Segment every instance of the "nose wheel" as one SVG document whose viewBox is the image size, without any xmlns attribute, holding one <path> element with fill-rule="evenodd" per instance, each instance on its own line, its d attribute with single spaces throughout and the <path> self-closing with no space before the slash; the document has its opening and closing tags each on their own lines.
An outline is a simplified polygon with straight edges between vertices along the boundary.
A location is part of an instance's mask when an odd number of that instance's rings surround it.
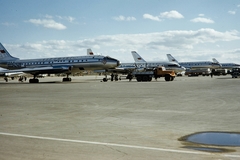
<svg viewBox="0 0 240 160">
<path fill-rule="evenodd" d="M 105 74 L 105 79 L 104 77 L 102 81 L 104 82 L 107 82 L 108 81 L 107 76 L 107 74 Z"/>
</svg>

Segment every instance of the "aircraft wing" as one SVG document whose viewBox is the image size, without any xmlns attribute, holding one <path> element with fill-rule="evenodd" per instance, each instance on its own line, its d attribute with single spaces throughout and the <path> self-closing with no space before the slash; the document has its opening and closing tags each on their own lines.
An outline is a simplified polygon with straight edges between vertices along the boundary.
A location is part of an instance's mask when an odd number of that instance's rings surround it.
<svg viewBox="0 0 240 160">
<path fill-rule="evenodd" d="M 118 67 L 114 69 L 108 69 L 108 72 L 112 72 L 121 73 L 128 73 L 136 69 L 137 68 L 118 68 Z"/>
<path fill-rule="evenodd" d="M 0 70 L 0 74 L 11 73 L 17 72 L 21 72 L 33 74 L 42 74 L 46 73 L 44 74 L 53 73 L 61 73 L 69 71 L 69 66 L 53 66 L 49 67 L 42 67 L 30 68 L 26 68 L 11 70 L 5 69 L 7 70 Z"/>
<path fill-rule="evenodd" d="M 116 67 L 118 68 L 103 70 L 94 70 L 94 72 L 99 73 L 109 72 L 110 73 L 128 73 L 133 71 L 137 68 L 135 67 Z"/>
</svg>

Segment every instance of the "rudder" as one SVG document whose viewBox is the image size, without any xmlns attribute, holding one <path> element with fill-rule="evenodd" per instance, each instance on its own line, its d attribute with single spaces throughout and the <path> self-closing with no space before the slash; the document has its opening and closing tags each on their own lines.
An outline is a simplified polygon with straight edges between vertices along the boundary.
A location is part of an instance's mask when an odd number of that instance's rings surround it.
<svg viewBox="0 0 240 160">
<path fill-rule="evenodd" d="M 167 54 L 167 59 L 168 57 L 169 62 L 174 62 L 178 63 L 178 62 L 171 54 Z"/>
<path fill-rule="evenodd" d="M 11 56 L 8 51 L 4 48 L 4 47 L 0 42 L 0 60 L 7 60 L 5 61 L 12 60 L 17 60 L 18 58 Z"/>
<path fill-rule="evenodd" d="M 135 51 L 133 51 L 131 52 L 135 62 L 144 63 L 146 63 L 146 61 Z"/>
</svg>

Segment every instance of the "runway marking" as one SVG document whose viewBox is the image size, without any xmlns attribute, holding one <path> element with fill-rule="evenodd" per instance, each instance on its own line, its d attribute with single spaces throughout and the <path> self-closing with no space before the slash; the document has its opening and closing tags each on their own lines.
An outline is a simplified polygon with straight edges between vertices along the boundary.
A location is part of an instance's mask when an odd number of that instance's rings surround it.
<svg viewBox="0 0 240 160">
<path fill-rule="evenodd" d="M 11 136 L 17 137 L 28 138 L 44 140 L 50 140 L 54 141 L 69 142 L 77 143 L 88 144 L 99 145 L 110 146 L 119 147 L 130 148 L 139 149 L 148 150 L 152 150 L 166 152 L 181 153 L 190 154 L 207 155 L 213 155 L 213 153 L 202 152 L 188 151 L 184 150 L 168 149 L 161 148 L 149 147 L 142 146 L 130 145 L 120 144 L 114 143 L 110 143 L 98 142 L 90 141 L 76 140 L 68 139 L 54 138 L 50 137 L 32 136 L 28 135 L 16 134 L 0 132 L 0 135 Z M 240 158 L 240 155 L 222 154 L 223 156 L 228 157 Z M 216 155 L 220 155 L 219 153 Z"/>
</svg>

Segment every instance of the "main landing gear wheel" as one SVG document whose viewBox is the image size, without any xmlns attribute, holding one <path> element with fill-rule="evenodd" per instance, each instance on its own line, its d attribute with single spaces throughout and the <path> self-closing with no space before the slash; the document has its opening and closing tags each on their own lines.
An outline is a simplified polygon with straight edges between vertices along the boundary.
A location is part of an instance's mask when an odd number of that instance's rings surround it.
<svg viewBox="0 0 240 160">
<path fill-rule="evenodd" d="M 107 78 L 103 78 L 103 82 L 107 82 L 109 80 Z"/>
<path fill-rule="evenodd" d="M 63 80 L 61 81 L 66 82 L 71 82 L 71 78 L 63 78 Z"/>
<path fill-rule="evenodd" d="M 39 79 L 36 78 L 37 75 L 34 75 L 33 79 L 29 79 L 29 83 L 39 83 Z"/>
<path fill-rule="evenodd" d="M 39 83 L 39 80 L 37 79 L 29 79 L 29 83 Z"/>
<path fill-rule="evenodd" d="M 69 78 L 69 74 L 68 73 L 66 78 L 62 78 L 64 79 L 61 81 L 66 82 L 71 82 L 71 78 Z"/>
<path fill-rule="evenodd" d="M 104 77 L 102 81 L 104 82 L 107 82 L 108 81 L 107 76 L 107 74 L 105 74 L 105 79 Z M 113 77 L 114 77 L 112 73 L 111 78 L 113 81 Z"/>
</svg>

